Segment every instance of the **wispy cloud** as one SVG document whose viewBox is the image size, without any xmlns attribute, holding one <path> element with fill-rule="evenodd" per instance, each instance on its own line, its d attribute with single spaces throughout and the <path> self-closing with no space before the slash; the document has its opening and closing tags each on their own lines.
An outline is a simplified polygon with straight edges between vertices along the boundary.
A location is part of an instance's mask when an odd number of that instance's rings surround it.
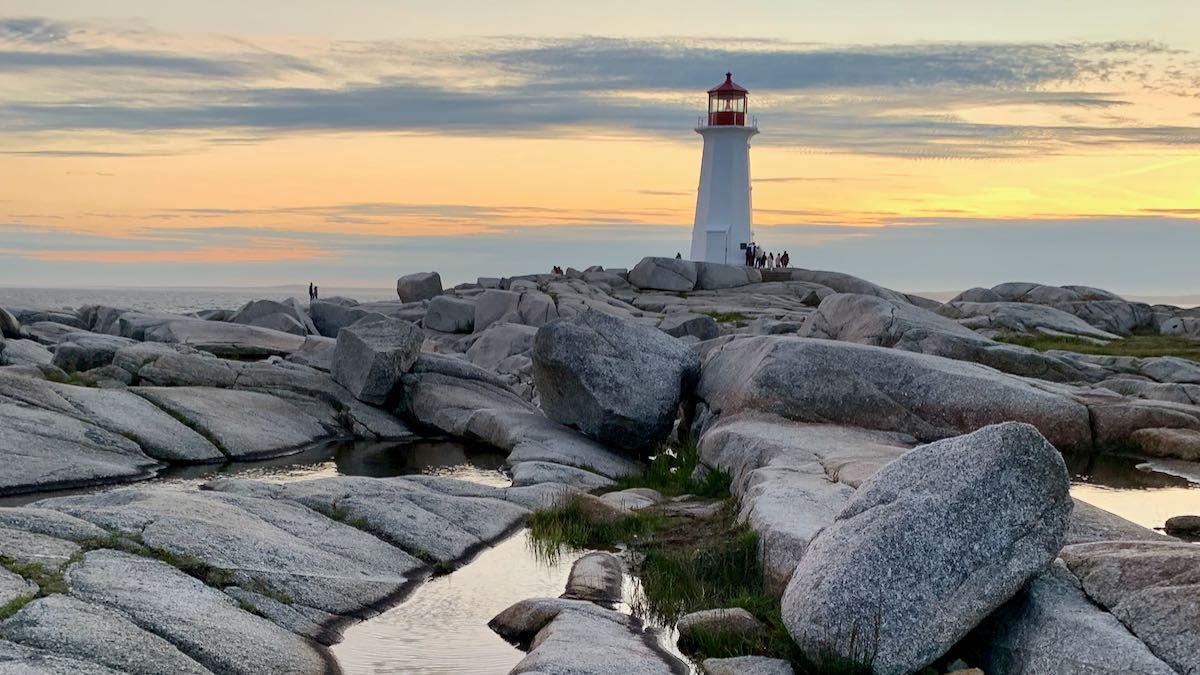
<svg viewBox="0 0 1200 675">
<path fill-rule="evenodd" d="M 302 131 L 339 131 L 556 136 L 603 129 L 683 139 L 698 107 L 696 93 L 730 67 L 753 92 L 752 110 L 763 116 L 764 133 L 755 143 L 902 157 L 1008 157 L 1058 153 L 1069 147 L 1114 145 L 1190 147 L 1200 145 L 1200 127 L 1098 114 L 1133 105 L 1119 89 L 1169 87 L 1194 95 L 1200 68 L 1183 59 L 1168 68 L 1162 63 L 1179 52 L 1159 43 L 1129 41 L 1007 44 L 953 43 L 836 46 L 765 40 L 733 41 L 719 48 L 695 39 L 619 39 L 594 37 L 548 40 L 516 37 L 445 41 L 349 42 L 270 49 L 233 38 L 213 38 L 209 43 L 172 35 L 131 36 L 99 27 L 34 19 L 0 20 L 0 85 L 13 92 L 28 84 L 28 96 L 8 96 L 0 105 L 0 126 L 11 138 L 88 131 L 204 133 L 215 143 L 246 143 Z M 960 113 L 961 109 L 1024 106 L 1050 111 L 1034 123 L 994 123 Z M 7 152 L 38 152 L 9 142 Z"/>
</svg>

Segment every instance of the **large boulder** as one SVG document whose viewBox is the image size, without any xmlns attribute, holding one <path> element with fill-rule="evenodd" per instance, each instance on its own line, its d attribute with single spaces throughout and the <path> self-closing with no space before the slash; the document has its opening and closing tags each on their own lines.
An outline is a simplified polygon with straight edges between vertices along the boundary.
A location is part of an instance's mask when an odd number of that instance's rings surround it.
<svg viewBox="0 0 1200 675">
<path fill-rule="evenodd" d="M 444 295 L 439 295 L 431 300 L 423 321 L 423 326 L 431 330 L 449 333 L 471 333 L 474 327 L 475 303 L 470 300 Z"/>
<path fill-rule="evenodd" d="M 478 336 L 466 353 L 467 358 L 474 364 L 489 370 L 495 371 L 501 362 L 510 356 L 527 353 L 532 347 L 538 329 L 531 326 L 509 323 L 494 324 Z"/>
<path fill-rule="evenodd" d="M 1200 546 L 1172 540 L 1157 541 L 1113 541 L 1076 544 L 1062 550 L 1062 559 L 1078 579 L 1089 598 L 1108 610 L 1149 647 L 1153 653 L 1180 673 L 1200 673 L 1200 601 L 1197 596 L 1200 585 Z"/>
<path fill-rule="evenodd" d="M 791 269 L 791 276 L 793 280 L 806 282 L 826 287 L 840 293 L 871 295 L 902 303 L 909 302 L 907 296 L 865 280 L 848 274 L 835 272 L 798 269 Z"/>
<path fill-rule="evenodd" d="M 304 342 L 303 336 L 255 326 L 235 324 L 183 317 L 165 317 L 125 313 L 117 323 L 124 337 L 148 341 L 183 344 L 227 358 L 261 358 L 275 355 L 285 356 L 301 348 Z"/>
<path fill-rule="evenodd" d="M 474 305 L 473 330 L 477 332 L 485 330 L 493 324 L 504 322 L 519 322 L 521 293 L 508 290 L 495 290 L 489 289 L 477 296 Z"/>
<path fill-rule="evenodd" d="M 397 294 L 400 300 L 405 303 L 431 299 L 442 294 L 443 290 L 440 274 L 436 272 L 423 272 L 406 275 L 397 280 Z"/>
<path fill-rule="evenodd" d="M 1069 475 L 1059 454 L 1031 425 L 1006 423 L 916 448 L 890 464 L 860 487 L 831 525 L 814 538 L 792 576 L 782 600 L 783 622 L 799 646 L 810 653 L 830 652 L 854 659 L 874 652 L 873 671 L 881 675 L 905 675 L 932 663 L 1048 566 L 1062 546 L 1071 510 Z"/>
<path fill-rule="evenodd" d="M 264 299 L 253 300 L 242 307 L 229 318 L 229 322 L 257 326 L 302 335 L 317 334 L 317 330 L 312 321 L 294 297 L 282 302 Z"/>
<path fill-rule="evenodd" d="M 116 336 L 84 332 L 70 333 L 54 350 L 53 364 L 69 373 L 85 371 L 111 364 L 117 352 L 124 347 L 134 344 L 133 340 Z"/>
<path fill-rule="evenodd" d="M 419 353 L 424 338 L 420 328 L 409 322 L 391 319 L 356 324 L 339 332 L 332 365 L 333 378 L 360 400 L 374 404 L 384 404 L 399 380 L 400 376 L 411 368 Z"/>
<path fill-rule="evenodd" d="M 695 288 L 702 290 L 714 290 L 739 287 L 762 281 L 762 275 L 759 270 L 751 267 L 730 265 L 717 263 L 697 262 L 694 263 L 697 272 Z"/>
<path fill-rule="evenodd" d="M 641 449 L 665 438 L 674 423 L 681 396 L 694 386 L 699 368 L 697 355 L 683 344 L 651 326 L 623 320 L 594 311 L 585 313 L 571 320 L 557 320 L 539 328 L 532 350 L 534 383 L 541 396 L 542 408 L 550 418 L 580 430 L 598 441 L 625 449 Z"/>
<path fill-rule="evenodd" d="M 698 275 L 696 264 L 690 261 L 680 259 L 648 257 L 640 261 L 629 273 L 629 282 L 640 289 L 647 289 L 680 292 L 686 292 L 695 289 Z"/>
<path fill-rule="evenodd" d="M 990 424 L 1018 419 L 1034 425 L 1061 450 L 1088 450 L 1092 444 L 1091 419 L 1087 407 L 1065 395 L 1050 392 L 980 365 L 933 356 L 827 340 L 758 335 L 711 348 L 696 392 L 714 414 L 755 410 L 802 422 L 837 424 L 904 433 L 926 442 L 973 431 Z"/>
</svg>

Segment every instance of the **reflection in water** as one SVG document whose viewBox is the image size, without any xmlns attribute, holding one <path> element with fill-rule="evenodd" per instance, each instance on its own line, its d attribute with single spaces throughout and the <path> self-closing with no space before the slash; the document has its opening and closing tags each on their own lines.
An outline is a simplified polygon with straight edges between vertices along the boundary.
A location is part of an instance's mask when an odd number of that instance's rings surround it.
<svg viewBox="0 0 1200 675">
<path fill-rule="evenodd" d="M 1064 456 L 1073 478 L 1071 493 L 1076 498 L 1149 528 L 1161 528 L 1167 519 L 1177 515 L 1200 514 L 1200 466 L 1189 462 L 1151 461 L 1131 457 L 1099 455 L 1093 457 L 1081 456 Z M 1197 478 L 1197 482 L 1188 481 L 1188 476 Z"/>
<path fill-rule="evenodd" d="M 526 654 L 506 642 L 488 628 L 488 620 L 515 602 L 534 597 L 556 597 L 563 592 L 572 563 L 586 552 L 566 553 L 552 563 L 533 554 L 526 529 L 483 552 L 469 564 L 450 575 L 434 578 L 418 588 L 405 602 L 370 620 L 345 629 L 343 641 L 331 649 L 345 675 L 375 675 L 405 673 L 506 673 Z"/>
<path fill-rule="evenodd" d="M 183 466 L 176 466 L 165 469 L 155 478 L 132 485 L 196 486 L 216 478 L 237 478 L 276 481 L 293 481 L 341 475 L 381 477 L 418 474 L 442 475 L 495 486 L 508 486 L 509 480 L 500 470 L 506 455 L 492 448 L 455 441 L 420 440 L 415 442 L 339 441 L 323 444 L 300 453 L 261 461 Z M 131 485 L 127 483 L 114 485 L 37 493 L 0 498 L 0 506 L 19 506 L 50 497 L 107 491 Z"/>
</svg>

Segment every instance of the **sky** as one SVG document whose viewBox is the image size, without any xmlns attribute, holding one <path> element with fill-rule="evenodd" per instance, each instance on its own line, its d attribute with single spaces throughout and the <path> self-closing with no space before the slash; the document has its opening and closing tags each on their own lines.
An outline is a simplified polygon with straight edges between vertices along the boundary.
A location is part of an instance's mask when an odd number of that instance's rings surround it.
<svg viewBox="0 0 1200 675">
<path fill-rule="evenodd" d="M 1011 0 L 1006 3 L 940 0 L 607 2 L 444 0 L 435 4 L 384 0 L 208 0 L 0 0 L 0 286 L 270 285 L 314 281 L 330 286 L 388 286 L 401 274 L 436 268 L 449 283 L 570 266 L 633 266 L 642 256 L 687 253 L 702 143 L 693 130 L 709 89 L 728 71 L 747 89 L 760 130 L 752 150 L 755 239 L 769 251 L 788 250 L 795 266 L 843 271 L 907 291 L 945 291 L 1012 280 L 1090 284 L 1136 295 L 1200 293 L 1200 24 L 1200 3 L 1190 0 Z"/>
</svg>

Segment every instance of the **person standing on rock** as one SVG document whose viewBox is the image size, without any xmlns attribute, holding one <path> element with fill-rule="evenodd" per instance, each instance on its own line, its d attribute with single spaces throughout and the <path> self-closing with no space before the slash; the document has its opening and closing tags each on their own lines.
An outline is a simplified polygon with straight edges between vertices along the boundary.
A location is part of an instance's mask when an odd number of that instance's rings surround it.
<svg viewBox="0 0 1200 675">
<path fill-rule="evenodd" d="M 314 286 L 311 281 L 308 288 L 308 296 L 311 303 L 314 299 Z"/>
<path fill-rule="evenodd" d="M 774 253 L 769 253 L 767 260 L 767 269 L 774 268 L 775 264 L 775 257 Z"/>
<path fill-rule="evenodd" d="M 753 242 L 746 244 L 744 259 L 745 266 L 752 266 L 753 250 Z"/>
<path fill-rule="evenodd" d="M 312 289 L 312 300 L 315 300 L 314 301 L 319 299 L 319 287 L 315 285 L 314 285 Z"/>
</svg>

